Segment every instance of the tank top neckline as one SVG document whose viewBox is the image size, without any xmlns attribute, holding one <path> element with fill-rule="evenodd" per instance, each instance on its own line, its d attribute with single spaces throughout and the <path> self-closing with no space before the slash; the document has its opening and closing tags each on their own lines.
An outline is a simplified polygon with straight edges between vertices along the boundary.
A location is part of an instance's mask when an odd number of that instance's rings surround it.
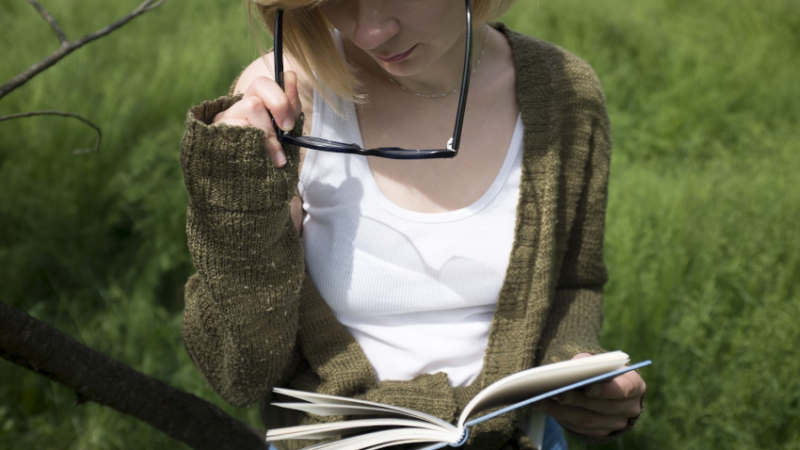
<svg viewBox="0 0 800 450">
<path fill-rule="evenodd" d="M 478 213 L 489 205 L 501 192 L 513 169 L 521 166 L 521 154 L 524 128 L 520 111 L 517 116 L 513 134 L 502 165 L 491 185 L 475 202 L 457 210 L 435 213 L 429 213 L 413 211 L 401 207 L 393 202 L 382 192 L 373 175 L 366 156 L 358 155 L 329 154 L 325 156 L 350 159 L 353 171 L 352 175 L 360 177 L 365 184 L 365 188 L 371 196 L 384 210 L 401 219 L 421 223 L 444 223 L 462 220 Z M 360 126 L 354 103 L 341 98 L 331 90 L 327 93 L 336 99 L 337 103 L 342 106 L 343 118 L 334 113 L 333 117 L 340 118 L 345 121 L 349 138 L 348 142 L 353 142 L 364 148 Z M 321 127 L 319 120 L 323 115 L 320 108 L 331 109 L 315 87 L 313 93 L 313 102 L 314 110 L 311 134 L 318 137 Z M 305 161 L 301 170 L 301 180 L 306 169 L 311 170 L 315 160 L 326 152 L 308 149 Z M 335 29 L 334 38 L 339 53 L 343 55 L 344 51 L 341 34 Z"/>
<path fill-rule="evenodd" d="M 443 223 L 461 220 L 478 213 L 491 203 L 501 191 L 512 170 L 513 166 L 521 147 L 523 131 L 523 126 L 520 115 L 518 115 L 513 134 L 502 165 L 491 185 L 476 201 L 464 207 L 452 211 L 433 213 L 420 212 L 409 210 L 399 206 L 385 196 L 374 177 L 366 156 L 358 155 L 353 155 L 354 168 L 361 172 L 366 189 L 382 208 L 396 217 L 410 221 L 428 223 Z M 346 102 L 344 112 L 350 135 L 359 146 L 364 146 L 354 103 Z"/>
</svg>

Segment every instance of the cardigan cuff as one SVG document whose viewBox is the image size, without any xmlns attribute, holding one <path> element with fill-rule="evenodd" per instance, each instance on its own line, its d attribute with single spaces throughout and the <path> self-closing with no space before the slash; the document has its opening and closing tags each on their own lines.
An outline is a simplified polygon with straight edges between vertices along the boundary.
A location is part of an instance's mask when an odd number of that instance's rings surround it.
<svg viewBox="0 0 800 450">
<path fill-rule="evenodd" d="M 181 151 L 181 163 L 191 206 L 197 212 L 217 210 L 239 212 L 262 211 L 285 207 L 295 195 L 299 174 L 299 149 L 295 146 L 283 145 L 287 163 L 282 168 L 275 167 L 264 146 L 264 132 L 258 128 L 225 125 L 210 125 L 216 115 L 227 109 L 241 99 L 242 95 L 221 97 L 194 107 L 188 113 Z M 302 135 L 304 118 L 302 113 L 290 135 Z"/>
</svg>

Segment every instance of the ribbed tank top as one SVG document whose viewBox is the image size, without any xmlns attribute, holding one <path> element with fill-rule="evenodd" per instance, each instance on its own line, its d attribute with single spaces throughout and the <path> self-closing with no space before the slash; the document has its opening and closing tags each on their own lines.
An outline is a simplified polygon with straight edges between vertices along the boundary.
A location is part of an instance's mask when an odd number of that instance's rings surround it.
<svg viewBox="0 0 800 450">
<path fill-rule="evenodd" d="M 420 213 L 401 208 L 387 198 L 375 182 L 366 157 L 308 150 L 301 170 L 299 187 L 305 213 L 302 238 L 308 273 L 339 321 L 350 331 L 372 364 L 379 380 L 391 379 L 406 380 L 424 373 L 446 372 L 452 386 L 467 386 L 481 372 L 493 314 L 509 261 L 513 241 L 521 171 L 523 124 L 519 117 L 500 172 L 485 194 L 468 207 L 444 213 Z M 364 146 L 354 105 L 329 92 L 344 116 L 338 116 L 315 90 L 312 136 Z"/>
</svg>

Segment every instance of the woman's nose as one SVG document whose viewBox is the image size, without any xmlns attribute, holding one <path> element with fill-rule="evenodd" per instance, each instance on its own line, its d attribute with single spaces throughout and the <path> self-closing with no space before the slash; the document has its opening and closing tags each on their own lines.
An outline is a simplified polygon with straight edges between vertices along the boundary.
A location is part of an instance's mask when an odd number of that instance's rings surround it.
<svg viewBox="0 0 800 450">
<path fill-rule="evenodd" d="M 354 30 L 352 35 L 353 42 L 360 48 L 366 50 L 370 50 L 378 47 L 396 35 L 400 30 L 400 24 L 390 13 L 391 8 L 387 7 L 389 2 L 385 1 L 356 0 L 351 2 L 353 9 L 352 13 Z"/>
</svg>

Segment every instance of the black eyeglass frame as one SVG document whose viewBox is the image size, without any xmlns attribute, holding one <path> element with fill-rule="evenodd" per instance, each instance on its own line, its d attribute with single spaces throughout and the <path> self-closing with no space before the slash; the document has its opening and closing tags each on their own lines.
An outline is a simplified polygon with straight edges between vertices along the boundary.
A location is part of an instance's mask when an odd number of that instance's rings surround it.
<svg viewBox="0 0 800 450">
<path fill-rule="evenodd" d="M 293 137 L 282 130 L 273 122 L 279 142 L 321 151 L 382 157 L 393 159 L 415 160 L 420 159 L 453 158 L 458 154 L 471 72 L 472 36 L 471 0 L 465 0 L 466 14 L 466 42 L 465 59 L 460 94 L 453 135 L 448 141 L 445 149 L 422 149 L 410 150 L 397 147 L 382 147 L 371 149 L 365 149 L 354 143 L 348 144 L 330 140 L 308 136 Z M 279 9 L 276 14 L 274 30 L 274 57 L 275 79 L 281 88 L 285 90 L 284 83 L 282 32 L 283 10 Z"/>
</svg>

